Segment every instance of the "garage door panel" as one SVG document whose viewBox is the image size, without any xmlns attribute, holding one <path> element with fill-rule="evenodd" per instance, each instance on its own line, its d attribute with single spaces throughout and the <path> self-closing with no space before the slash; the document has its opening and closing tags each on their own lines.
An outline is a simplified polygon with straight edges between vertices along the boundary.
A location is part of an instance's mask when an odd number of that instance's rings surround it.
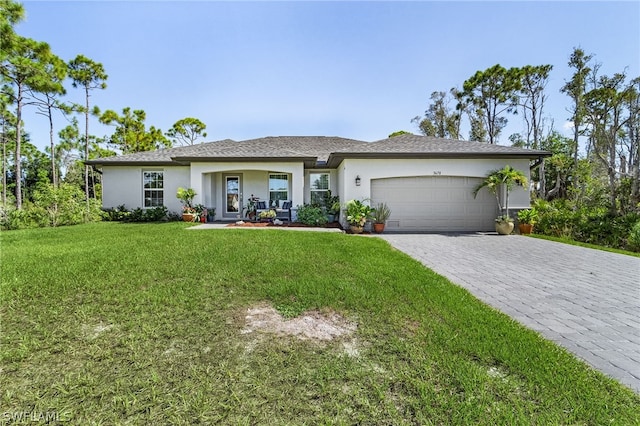
<svg viewBox="0 0 640 426">
<path fill-rule="evenodd" d="M 490 231 L 494 229 L 494 219 L 497 213 L 496 205 L 494 197 L 486 191 L 481 191 L 475 199 L 472 192 L 480 181 L 480 178 L 435 176 L 396 178 L 372 180 L 372 202 L 386 202 L 393 211 L 387 225 L 390 230 L 439 232 L 456 231 L 472 232 L 481 231 Z"/>
</svg>

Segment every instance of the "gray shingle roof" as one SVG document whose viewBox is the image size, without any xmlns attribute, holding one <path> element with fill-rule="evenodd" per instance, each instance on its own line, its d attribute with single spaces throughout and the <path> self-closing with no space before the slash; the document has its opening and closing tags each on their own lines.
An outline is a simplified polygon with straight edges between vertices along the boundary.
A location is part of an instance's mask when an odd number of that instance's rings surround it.
<svg viewBox="0 0 640 426">
<path fill-rule="evenodd" d="M 461 141 L 414 135 L 402 135 L 373 142 L 367 142 L 337 137 L 313 136 L 289 136 L 269 137 L 240 141 L 234 141 L 229 139 L 189 146 L 110 157 L 88 161 L 87 164 L 106 165 L 132 165 L 187 164 L 198 161 L 227 161 L 238 160 L 285 161 L 290 160 L 303 161 L 309 166 L 328 163 L 330 167 L 336 166 L 345 158 L 388 158 L 485 157 L 489 156 L 534 158 L 550 155 L 547 151 L 537 151 L 478 142 Z"/>
<path fill-rule="evenodd" d="M 521 148 L 490 144 L 482 142 L 464 141 L 439 138 L 425 136 L 404 134 L 396 137 L 379 140 L 368 144 L 358 151 L 362 153 L 420 153 L 443 154 L 517 154 L 532 155 L 545 153 L 545 151 L 534 151 Z M 349 152 L 344 149 L 339 152 Z"/>
<path fill-rule="evenodd" d="M 227 161 L 239 159 L 252 160 L 299 160 L 317 162 L 323 162 L 327 160 L 330 153 L 341 149 L 356 150 L 360 147 L 365 146 L 367 142 L 337 137 L 313 136 L 281 136 L 279 137 L 269 137 L 240 141 L 234 141 L 230 139 L 162 150 L 137 153 L 99 159 L 88 161 L 87 164 L 108 165 L 168 164 L 187 164 L 193 161 Z"/>
</svg>

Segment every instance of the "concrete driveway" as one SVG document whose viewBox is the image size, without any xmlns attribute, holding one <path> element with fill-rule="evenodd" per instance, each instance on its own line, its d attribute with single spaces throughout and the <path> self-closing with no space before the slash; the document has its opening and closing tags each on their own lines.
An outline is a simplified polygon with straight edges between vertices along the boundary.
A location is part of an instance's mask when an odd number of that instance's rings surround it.
<svg viewBox="0 0 640 426">
<path fill-rule="evenodd" d="M 481 300 L 569 350 L 595 368 L 616 379 L 640 393 L 640 258 L 514 235 L 500 236 L 493 234 L 381 234 L 381 238 L 472 293 Z"/>
</svg>

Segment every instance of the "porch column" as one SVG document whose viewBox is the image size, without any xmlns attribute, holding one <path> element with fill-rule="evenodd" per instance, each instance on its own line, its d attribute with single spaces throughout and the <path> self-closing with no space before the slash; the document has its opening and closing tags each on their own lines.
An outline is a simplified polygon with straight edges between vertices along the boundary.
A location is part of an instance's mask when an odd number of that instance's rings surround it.
<svg viewBox="0 0 640 426">
<path fill-rule="evenodd" d="M 299 164 L 301 165 L 296 165 L 292 171 L 291 194 L 292 207 L 296 208 L 296 206 L 304 204 L 304 164 Z"/>
<path fill-rule="evenodd" d="M 201 171 L 196 167 L 192 166 L 190 176 L 190 187 L 193 188 L 197 195 L 194 197 L 193 204 L 203 204 L 204 206 L 205 201 L 205 197 L 203 183 L 203 175 Z"/>
</svg>

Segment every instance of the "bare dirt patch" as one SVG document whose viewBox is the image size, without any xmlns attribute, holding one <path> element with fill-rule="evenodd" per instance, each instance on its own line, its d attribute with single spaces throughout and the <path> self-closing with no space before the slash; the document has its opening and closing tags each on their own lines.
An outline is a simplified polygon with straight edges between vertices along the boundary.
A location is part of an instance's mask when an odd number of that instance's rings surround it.
<svg viewBox="0 0 640 426">
<path fill-rule="evenodd" d="M 258 332 L 274 334 L 280 336 L 292 336 L 302 340 L 329 341 L 339 338 L 350 337 L 357 330 L 357 324 L 348 320 L 336 312 L 309 311 L 298 317 L 291 319 L 286 319 L 273 307 L 266 305 L 259 305 L 248 309 L 245 318 L 245 327 L 242 331 L 243 334 Z"/>
</svg>

